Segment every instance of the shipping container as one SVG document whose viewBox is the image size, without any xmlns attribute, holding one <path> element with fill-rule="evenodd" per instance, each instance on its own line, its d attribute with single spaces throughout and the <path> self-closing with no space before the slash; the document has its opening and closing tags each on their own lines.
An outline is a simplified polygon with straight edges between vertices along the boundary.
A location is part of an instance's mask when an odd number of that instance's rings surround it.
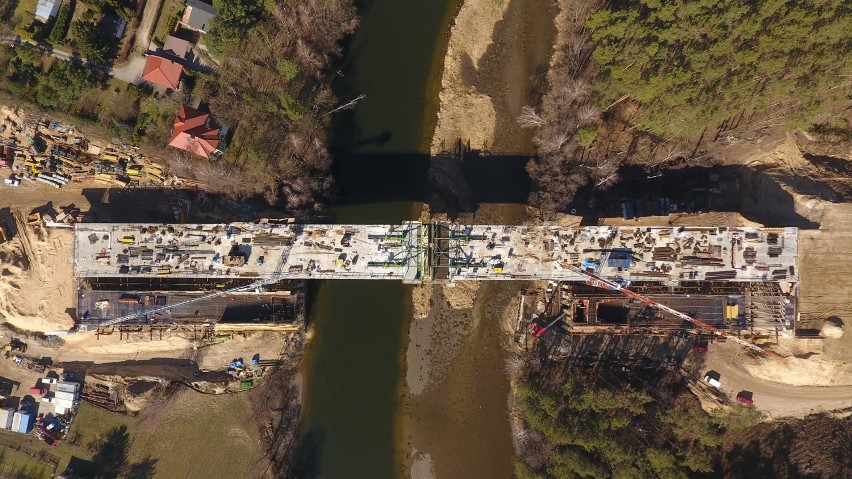
<svg viewBox="0 0 852 479">
<path fill-rule="evenodd" d="M 11 430 L 16 432 L 19 430 L 21 421 L 21 413 L 17 411 L 16 410 L 13 414 L 11 426 Z"/>
<path fill-rule="evenodd" d="M 34 421 L 33 414 L 29 412 L 20 412 L 20 418 L 19 427 L 17 431 L 24 434 L 29 433 L 33 426 Z"/>
<path fill-rule="evenodd" d="M 65 381 L 61 381 L 57 383 L 56 390 L 59 391 L 72 393 L 77 394 L 80 389 L 80 384 L 75 382 Z"/>
<path fill-rule="evenodd" d="M 8 408 L 0 409 L 0 428 L 6 429 L 10 429 L 12 425 L 14 413 L 15 413 L 14 409 Z"/>
</svg>

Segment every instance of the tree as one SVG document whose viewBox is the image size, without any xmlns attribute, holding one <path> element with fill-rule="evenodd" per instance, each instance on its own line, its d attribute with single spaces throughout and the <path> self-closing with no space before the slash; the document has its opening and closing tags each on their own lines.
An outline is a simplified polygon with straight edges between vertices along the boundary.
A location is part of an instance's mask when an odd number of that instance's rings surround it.
<svg viewBox="0 0 852 479">
<path fill-rule="evenodd" d="M 38 84 L 35 102 L 44 107 L 60 110 L 70 110 L 72 106 L 82 95 L 85 91 L 95 86 L 97 81 L 94 75 L 89 69 L 77 66 L 65 61 L 58 61 L 53 65 L 48 73 L 41 75 Z"/>
<path fill-rule="evenodd" d="M 51 31 L 48 37 L 48 42 L 55 45 L 63 42 L 68 32 L 72 12 L 69 4 L 63 3 L 59 10 Z"/>
<path fill-rule="evenodd" d="M 72 23 L 71 28 L 71 34 L 75 41 L 77 47 L 83 55 L 90 61 L 98 63 L 105 63 L 109 54 L 110 46 L 106 41 L 93 23 L 78 20 Z"/>
<path fill-rule="evenodd" d="M 245 37 L 245 33 L 253 24 L 257 22 L 263 10 L 261 4 L 256 0 L 214 0 L 213 4 L 217 10 L 217 15 L 213 18 L 207 38 L 207 42 L 211 50 L 219 54 L 225 54 L 242 41 Z"/>
</svg>

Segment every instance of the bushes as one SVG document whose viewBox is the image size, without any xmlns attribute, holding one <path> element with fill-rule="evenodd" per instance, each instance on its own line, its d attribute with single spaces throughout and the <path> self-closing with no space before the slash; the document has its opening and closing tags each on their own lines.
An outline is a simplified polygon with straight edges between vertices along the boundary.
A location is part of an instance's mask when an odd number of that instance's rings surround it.
<svg viewBox="0 0 852 479">
<path fill-rule="evenodd" d="M 569 379 L 560 387 L 548 378 L 546 386 L 530 379 L 518 386 L 516 393 L 522 410 L 525 430 L 517 455 L 519 461 L 514 468 L 518 477 L 543 478 L 586 477 L 639 477 L 682 478 L 711 471 L 710 453 L 721 444 L 726 425 L 736 421 L 740 414 L 712 418 L 697 405 L 669 397 L 660 383 L 652 390 L 640 390 L 613 378 L 597 381 L 592 378 L 584 377 L 580 380 Z"/>
<path fill-rule="evenodd" d="M 68 4 L 63 4 L 60 8 L 57 14 L 54 25 L 48 37 L 48 42 L 54 45 L 61 44 L 64 40 L 67 34 L 69 28 L 72 12 L 72 11 Z"/>
<path fill-rule="evenodd" d="M 84 92 L 96 86 L 97 80 L 94 74 L 87 68 L 77 66 L 65 61 L 57 61 L 52 67 L 48 73 L 40 76 L 36 96 L 36 102 L 41 106 L 61 110 L 69 111 L 74 103 L 82 96 Z"/>
</svg>

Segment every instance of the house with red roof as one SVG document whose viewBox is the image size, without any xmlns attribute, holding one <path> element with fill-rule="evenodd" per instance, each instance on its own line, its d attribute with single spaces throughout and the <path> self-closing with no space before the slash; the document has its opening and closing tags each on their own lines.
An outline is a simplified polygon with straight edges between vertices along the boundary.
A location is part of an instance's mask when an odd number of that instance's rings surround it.
<svg viewBox="0 0 852 479">
<path fill-rule="evenodd" d="M 141 77 L 144 81 L 167 88 L 175 90 L 179 89 L 180 81 L 183 68 L 181 64 L 156 55 L 148 55 L 145 66 Z"/>
<path fill-rule="evenodd" d="M 182 105 L 175 120 L 169 146 L 184 150 L 193 154 L 207 158 L 219 147 L 219 128 L 212 125 L 210 115 Z"/>
</svg>

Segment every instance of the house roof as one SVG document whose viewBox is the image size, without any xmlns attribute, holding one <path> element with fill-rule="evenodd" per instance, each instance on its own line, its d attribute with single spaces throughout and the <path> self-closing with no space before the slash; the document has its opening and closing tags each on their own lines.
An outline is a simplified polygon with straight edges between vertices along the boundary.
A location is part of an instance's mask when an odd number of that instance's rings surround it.
<svg viewBox="0 0 852 479">
<path fill-rule="evenodd" d="M 51 18 L 56 16 L 60 5 L 60 2 L 56 0 L 38 0 L 35 11 L 34 16 L 39 19 L 46 21 Z"/>
<path fill-rule="evenodd" d="M 209 127 L 210 115 L 182 105 L 175 120 L 169 145 L 206 158 L 219 147 L 219 129 Z"/>
<path fill-rule="evenodd" d="M 182 65 L 180 64 L 155 55 L 149 55 L 146 62 L 142 75 L 142 79 L 151 83 L 173 89 L 178 89 L 182 72 Z"/>
<path fill-rule="evenodd" d="M 211 19 L 216 16 L 217 12 L 216 8 L 209 4 L 196 0 L 186 0 L 187 7 L 182 20 L 186 25 L 194 29 L 207 33 L 209 30 Z"/>
<path fill-rule="evenodd" d="M 166 37 L 162 50 L 163 52 L 179 58 L 185 58 L 186 54 L 190 47 L 190 43 L 187 41 L 170 35 Z"/>
</svg>

